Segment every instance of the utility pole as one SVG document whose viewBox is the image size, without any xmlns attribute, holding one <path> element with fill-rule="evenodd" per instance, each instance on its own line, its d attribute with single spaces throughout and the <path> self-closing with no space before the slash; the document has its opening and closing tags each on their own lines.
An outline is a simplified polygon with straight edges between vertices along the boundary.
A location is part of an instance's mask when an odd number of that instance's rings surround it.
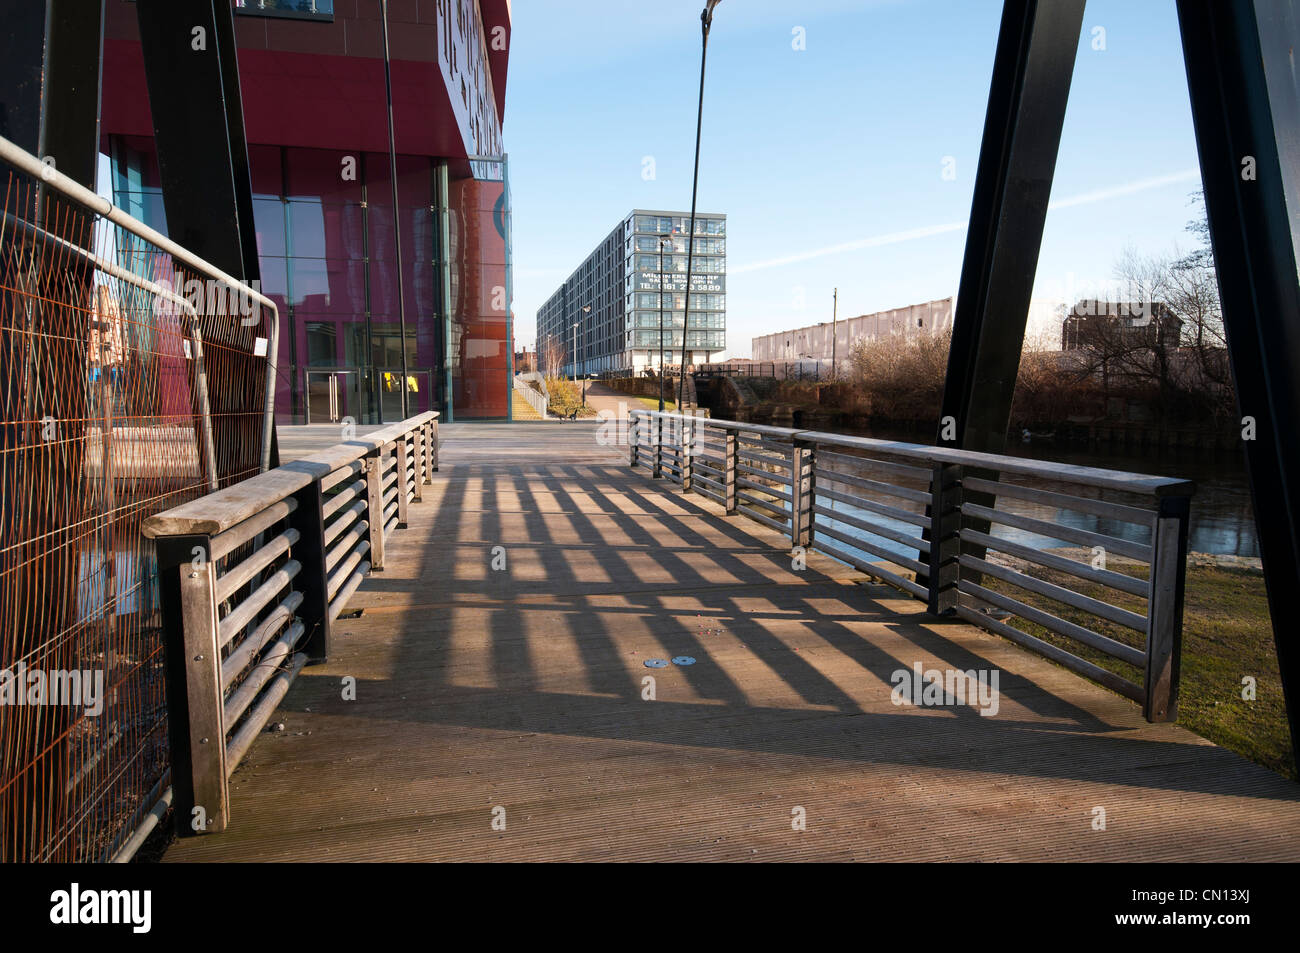
<svg viewBox="0 0 1300 953">
<path fill-rule="evenodd" d="M 835 380 L 836 352 L 836 339 L 837 303 L 837 287 L 833 291 L 833 309 L 832 332 L 832 356 L 831 379 Z"/>
</svg>

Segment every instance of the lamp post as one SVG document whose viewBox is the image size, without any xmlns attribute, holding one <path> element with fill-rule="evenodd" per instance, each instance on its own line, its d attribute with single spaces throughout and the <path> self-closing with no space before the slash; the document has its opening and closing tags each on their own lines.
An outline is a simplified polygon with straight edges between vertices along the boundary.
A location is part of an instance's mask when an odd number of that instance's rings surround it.
<svg viewBox="0 0 1300 953">
<path fill-rule="evenodd" d="M 700 146 L 707 43 L 714 9 L 721 0 L 707 0 L 706 5 L 701 14 L 702 34 L 702 48 L 699 96 L 697 115 L 697 132 L 695 150 L 690 227 L 687 242 L 688 256 L 684 308 L 683 344 L 681 354 L 681 374 L 679 382 L 678 412 L 682 412 L 684 397 L 685 357 L 689 319 L 689 299 L 692 274 Z"/>
<path fill-rule="evenodd" d="M 665 409 L 663 394 L 664 358 L 664 307 L 665 279 L 663 265 L 663 252 L 665 244 L 672 248 L 672 237 L 668 236 L 661 236 L 658 240 L 660 285 L 659 290 L 659 348 L 658 409 L 661 414 Z"/>
<path fill-rule="evenodd" d="M 585 360 L 584 362 L 583 370 L 582 397 L 582 403 L 584 407 L 586 406 L 585 395 L 586 382 L 588 375 L 588 370 L 585 365 Z M 592 306 L 590 304 L 582 307 L 582 313 L 585 315 L 591 314 Z M 584 344 L 585 342 L 585 334 L 584 336 Z"/>
<path fill-rule="evenodd" d="M 571 371 L 572 382 L 577 383 L 577 332 L 579 327 L 579 323 L 572 324 L 573 336 L 573 351 Z"/>
</svg>

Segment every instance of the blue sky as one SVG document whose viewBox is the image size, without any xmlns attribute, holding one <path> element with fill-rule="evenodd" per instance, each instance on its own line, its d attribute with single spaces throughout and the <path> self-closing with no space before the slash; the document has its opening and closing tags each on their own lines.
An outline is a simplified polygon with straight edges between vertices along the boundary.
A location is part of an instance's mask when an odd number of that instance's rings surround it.
<svg viewBox="0 0 1300 953">
<path fill-rule="evenodd" d="M 710 35 L 699 193 L 699 209 L 728 214 L 728 354 L 747 357 L 752 336 L 830 319 L 832 288 L 838 287 L 841 318 L 956 294 L 1001 8 L 988 0 L 808 0 L 722 0 Z M 512 48 L 505 120 L 514 213 L 514 305 L 517 341 L 533 346 L 536 309 L 631 208 L 689 209 L 699 62 L 699 1 L 517 0 L 513 6 Z M 1189 196 L 1200 182 L 1173 0 L 1092 0 L 1086 10 L 1035 288 L 1036 298 L 1075 299 L 1113 279 L 1116 257 L 1128 246 L 1148 255 L 1191 247 Z M 647 156 L 654 158 L 655 178 L 642 177 Z M 806 49 L 794 50 L 795 28 L 802 28 Z M 956 178 L 942 175 L 949 156 Z"/>
</svg>

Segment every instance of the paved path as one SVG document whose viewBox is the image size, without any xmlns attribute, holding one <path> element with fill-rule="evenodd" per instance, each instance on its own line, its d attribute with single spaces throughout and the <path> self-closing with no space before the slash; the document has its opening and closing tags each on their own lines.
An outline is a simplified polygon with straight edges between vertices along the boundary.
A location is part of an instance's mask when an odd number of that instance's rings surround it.
<svg viewBox="0 0 1300 953">
<path fill-rule="evenodd" d="M 587 403 L 599 411 L 606 410 L 620 419 L 626 417 L 628 409 L 657 409 L 657 403 L 652 399 L 646 402 L 618 391 L 600 382 L 589 382 L 587 390 Z"/>
<path fill-rule="evenodd" d="M 1300 787 L 1174 725 L 1147 725 L 1134 704 L 978 628 L 929 618 L 918 603 L 816 554 L 796 573 L 777 533 L 628 470 L 623 449 L 602 447 L 593 423 L 565 425 L 444 425 L 441 469 L 408 527 L 389 538 L 389 569 L 368 579 L 352 603 L 363 615 L 340 625 L 337 652 L 326 665 L 305 669 L 275 717 L 287 730 L 261 737 L 233 779 L 232 829 L 226 834 L 177 841 L 165 860 L 1300 860 Z M 972 707 L 916 708 L 891 704 L 891 674 L 917 662 L 930 669 L 998 669 L 1001 693 L 998 714 L 984 718 Z M 645 668 L 647 657 L 695 656 L 692 667 Z M 357 679 L 356 701 L 340 697 L 344 676 Z M 655 700 L 642 700 L 645 676 L 655 678 Z M 497 546 L 504 547 L 505 570 L 490 566 Z"/>
</svg>

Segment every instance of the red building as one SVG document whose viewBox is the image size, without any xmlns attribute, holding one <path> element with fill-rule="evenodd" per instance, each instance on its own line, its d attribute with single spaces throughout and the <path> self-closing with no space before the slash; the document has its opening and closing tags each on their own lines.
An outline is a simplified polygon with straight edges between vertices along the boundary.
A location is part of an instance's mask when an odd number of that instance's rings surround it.
<svg viewBox="0 0 1300 953">
<path fill-rule="evenodd" d="M 232 0 L 262 288 L 281 308 L 277 412 L 283 422 L 319 422 L 350 417 L 362 424 L 399 419 L 405 385 L 410 413 L 439 409 L 446 419 L 508 418 L 512 349 L 509 181 L 502 132 L 511 23 L 509 0 L 388 0 L 388 27 L 397 176 L 395 230 L 381 5 L 379 0 Z M 107 0 L 103 58 L 102 150 L 110 159 L 114 203 L 163 231 L 166 226 L 153 141 L 154 129 L 133 1 Z"/>
</svg>

